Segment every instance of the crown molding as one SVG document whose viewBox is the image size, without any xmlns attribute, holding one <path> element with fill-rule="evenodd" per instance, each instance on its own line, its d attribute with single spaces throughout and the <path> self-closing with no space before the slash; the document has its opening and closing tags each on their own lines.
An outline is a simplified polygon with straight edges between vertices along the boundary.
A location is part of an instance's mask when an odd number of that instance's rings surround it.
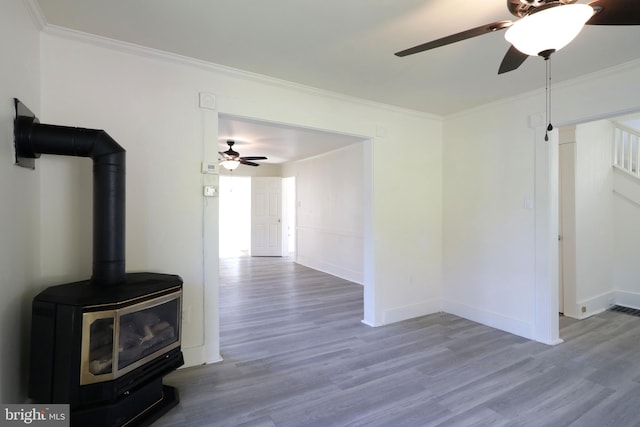
<svg viewBox="0 0 640 427">
<path fill-rule="evenodd" d="M 234 68 L 182 55 L 109 38 L 45 23 L 42 30 L 44 34 L 85 43 L 104 48 L 138 56 L 160 60 L 202 69 L 236 78 L 253 81 L 314 95 L 321 96 L 374 108 L 434 121 L 442 121 L 443 117 L 435 114 L 416 110 L 408 109 L 388 104 L 377 102 L 305 85 Z"/>
</svg>

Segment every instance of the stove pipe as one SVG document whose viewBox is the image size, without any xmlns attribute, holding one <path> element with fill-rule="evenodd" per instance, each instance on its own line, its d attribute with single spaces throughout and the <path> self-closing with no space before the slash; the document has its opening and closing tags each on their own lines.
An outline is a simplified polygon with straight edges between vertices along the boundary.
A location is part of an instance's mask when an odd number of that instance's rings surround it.
<svg viewBox="0 0 640 427">
<path fill-rule="evenodd" d="M 94 285 L 117 285 L 125 282 L 125 150 L 103 130 L 97 130 L 44 124 L 40 124 L 35 116 L 22 116 L 18 114 L 15 121 L 15 141 L 16 155 L 23 158 L 37 158 L 42 154 L 51 154 L 84 157 L 90 157 L 93 161 L 93 271 L 91 280 Z"/>
</svg>

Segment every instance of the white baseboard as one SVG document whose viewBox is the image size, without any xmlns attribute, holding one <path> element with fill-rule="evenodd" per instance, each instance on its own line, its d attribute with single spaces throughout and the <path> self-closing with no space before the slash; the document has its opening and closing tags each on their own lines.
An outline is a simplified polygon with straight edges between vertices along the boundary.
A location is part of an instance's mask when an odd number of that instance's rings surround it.
<svg viewBox="0 0 640 427">
<path fill-rule="evenodd" d="M 500 314 L 480 309 L 450 300 L 443 300 L 443 311 L 482 324 L 529 339 L 534 339 L 533 329 L 533 325 L 518 319 L 511 318 Z"/>
<path fill-rule="evenodd" d="M 563 339 L 557 338 L 559 339 L 549 341 L 547 340 L 540 340 L 538 339 L 534 341 L 536 341 L 547 345 L 554 346 L 563 343 L 564 341 Z"/>
<path fill-rule="evenodd" d="M 306 259 L 297 258 L 295 262 L 303 266 L 325 273 L 350 281 L 358 284 L 363 285 L 364 281 L 362 272 L 354 271 L 334 264 Z"/>
<path fill-rule="evenodd" d="M 384 311 L 382 317 L 382 324 L 386 325 L 435 313 L 442 311 L 442 306 L 441 299 L 433 299 L 414 304 L 395 308 Z"/>
<path fill-rule="evenodd" d="M 640 309 L 640 293 L 633 292 L 627 291 L 622 291 L 618 290 L 614 292 L 615 296 L 614 300 L 616 304 L 622 306 L 636 309 Z"/>
<path fill-rule="evenodd" d="M 573 312 L 578 314 L 578 319 L 585 319 L 594 315 L 601 313 L 609 308 L 611 305 L 616 304 L 616 292 L 612 290 L 613 291 L 608 292 L 577 302 Z"/>
<path fill-rule="evenodd" d="M 383 326 L 383 324 L 379 324 L 369 321 L 365 319 L 364 319 L 360 322 L 368 326 L 372 327 L 376 327 Z"/>
<path fill-rule="evenodd" d="M 186 348 L 181 348 L 183 355 L 185 364 L 180 368 L 184 368 L 220 362 L 224 359 L 218 354 L 211 354 L 206 357 L 207 350 L 205 346 L 198 346 L 194 347 Z"/>
<path fill-rule="evenodd" d="M 183 346 L 182 351 L 185 363 L 182 367 L 183 368 L 200 365 L 204 364 L 204 346 L 196 346 L 198 347 L 184 348 Z"/>
</svg>

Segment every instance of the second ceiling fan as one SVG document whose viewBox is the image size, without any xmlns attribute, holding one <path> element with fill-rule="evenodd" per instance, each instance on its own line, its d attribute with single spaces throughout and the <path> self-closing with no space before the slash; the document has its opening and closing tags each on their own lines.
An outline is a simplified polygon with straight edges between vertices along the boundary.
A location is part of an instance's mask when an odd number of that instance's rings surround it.
<svg viewBox="0 0 640 427">
<path fill-rule="evenodd" d="M 432 49 L 500 30 L 510 28 L 504 36 L 511 44 L 499 68 L 499 74 L 515 70 L 530 56 L 540 55 L 546 59 L 554 52 L 565 46 L 578 34 L 584 25 L 640 25 L 640 0 L 596 0 L 586 4 L 576 4 L 577 0 L 507 0 L 507 7 L 510 13 L 520 19 L 498 21 L 431 41 L 396 53 L 395 55 L 402 57 Z"/>
<path fill-rule="evenodd" d="M 241 164 L 256 167 L 261 165 L 253 161 L 260 160 L 267 160 L 267 157 L 263 156 L 245 156 L 241 157 L 239 153 L 232 149 L 236 141 L 230 140 L 225 141 L 229 147 L 229 149 L 223 152 L 219 152 L 221 159 L 221 165 L 230 170 L 234 169 Z"/>
</svg>

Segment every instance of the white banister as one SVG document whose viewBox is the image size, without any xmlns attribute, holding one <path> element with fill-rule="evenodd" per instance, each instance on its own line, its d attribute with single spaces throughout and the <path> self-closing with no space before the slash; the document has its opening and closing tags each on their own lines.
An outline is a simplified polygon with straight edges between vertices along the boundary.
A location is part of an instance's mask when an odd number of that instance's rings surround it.
<svg viewBox="0 0 640 427">
<path fill-rule="evenodd" d="M 631 129 L 619 124 L 616 124 L 614 135 L 614 167 L 618 168 L 636 177 L 640 178 L 640 134 L 638 131 Z"/>
</svg>

